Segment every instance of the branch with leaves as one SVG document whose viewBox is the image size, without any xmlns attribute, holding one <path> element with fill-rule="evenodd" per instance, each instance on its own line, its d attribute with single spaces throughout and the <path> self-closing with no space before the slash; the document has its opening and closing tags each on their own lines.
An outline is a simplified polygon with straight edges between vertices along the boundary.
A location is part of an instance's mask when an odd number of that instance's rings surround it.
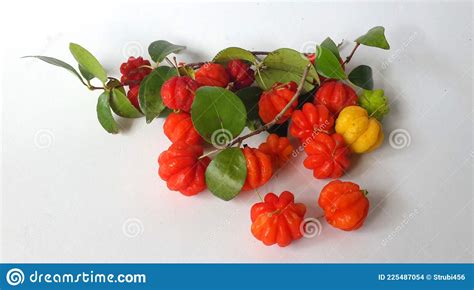
<svg viewBox="0 0 474 290">
<path fill-rule="evenodd" d="M 311 99 L 311 95 L 317 90 L 323 78 L 346 82 L 369 91 L 373 89 L 372 69 L 365 65 L 357 66 L 346 76 L 345 65 L 349 63 L 360 45 L 389 49 L 382 27 L 375 27 L 355 40 L 355 45 L 351 53 L 342 61 L 338 45 L 329 37 L 315 47 L 315 52 L 301 52 L 288 48 L 282 48 L 271 51 L 251 51 L 237 47 L 229 47 L 219 52 L 212 60 L 187 64 L 179 63 L 175 57 L 171 58 L 169 54 L 179 54 L 186 47 L 163 40 L 154 41 L 148 48 L 148 52 L 154 64 L 143 64 L 140 68 L 151 71 L 141 82 L 139 88 L 137 105 L 133 105 L 130 99 L 130 92 L 126 92 L 126 86 L 117 78 L 109 76 L 101 64 L 88 50 L 77 44 L 71 42 L 69 49 L 77 64 L 77 69 L 63 61 L 48 56 L 30 56 L 67 70 L 75 75 L 88 90 L 102 90 L 97 103 L 97 117 L 103 128 L 110 133 L 118 133 L 120 129 L 113 114 L 126 118 L 140 118 L 144 116 L 148 124 L 160 116 L 166 117 L 172 110 L 166 107 L 161 96 L 161 88 L 166 81 L 176 76 L 186 76 L 194 79 L 196 71 L 208 63 L 216 63 L 224 66 L 233 60 L 240 60 L 252 67 L 254 72 L 255 85 L 235 91 L 231 83 L 227 88 L 204 86 L 196 90 L 190 114 L 196 131 L 211 145 L 216 145 L 212 137 L 219 130 L 227 132 L 225 145 L 218 144 L 217 148 L 201 156 L 201 158 L 216 155 L 207 171 L 218 170 L 217 172 L 206 174 L 209 189 L 218 196 L 224 199 L 235 196 L 241 189 L 236 187 L 232 190 L 225 189 L 224 195 L 217 180 L 213 186 L 213 176 L 220 178 L 228 173 L 221 171 L 229 168 L 217 162 L 231 158 L 241 161 L 236 167 L 245 168 L 245 159 L 240 151 L 233 150 L 237 144 L 239 148 L 243 141 L 262 132 L 270 132 L 277 127 L 287 128 L 277 125 L 282 117 L 299 98 Z M 298 88 L 293 97 L 271 122 L 263 123 L 257 111 L 259 99 L 263 91 L 271 89 L 275 83 L 298 82 Z M 365 98 L 366 106 L 374 106 L 370 99 Z M 243 174 L 239 173 L 240 178 L 236 184 L 243 184 Z M 241 135 L 245 127 L 249 129 L 248 133 Z M 368 93 L 363 96 L 373 96 Z"/>
</svg>

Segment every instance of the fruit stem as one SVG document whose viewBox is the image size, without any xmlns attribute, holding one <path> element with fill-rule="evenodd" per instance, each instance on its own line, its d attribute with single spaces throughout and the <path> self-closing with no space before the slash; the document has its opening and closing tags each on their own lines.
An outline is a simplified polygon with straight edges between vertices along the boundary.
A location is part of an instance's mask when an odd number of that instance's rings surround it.
<svg viewBox="0 0 474 290">
<path fill-rule="evenodd" d="M 346 59 L 343 64 L 344 65 L 350 62 L 350 61 L 355 53 L 357 49 L 360 45 L 360 43 L 356 43 L 356 44 L 351 52 L 349 56 L 346 57 Z"/>
</svg>

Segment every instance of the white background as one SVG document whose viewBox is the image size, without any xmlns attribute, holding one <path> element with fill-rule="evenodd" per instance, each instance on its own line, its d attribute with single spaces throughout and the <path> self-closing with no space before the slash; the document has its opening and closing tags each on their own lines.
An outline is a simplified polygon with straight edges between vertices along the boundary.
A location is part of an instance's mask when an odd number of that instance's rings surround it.
<svg viewBox="0 0 474 290">
<path fill-rule="evenodd" d="M 49 3 L 41 1 L 30 3 L 15 1 L 15 6 L 2 7 L 2 153 L 1 262 L 472 262 L 473 232 L 472 149 L 472 3 L 289 3 L 191 3 L 170 4 L 133 1 L 104 4 L 79 2 Z M 306 51 L 329 35 L 336 41 L 354 39 L 375 25 L 383 25 L 392 48 L 390 52 L 361 46 L 348 70 L 359 64 L 369 64 L 374 70 L 376 87 L 384 89 L 391 102 L 391 113 L 383 122 L 386 140 L 379 150 L 354 159 L 354 165 L 344 179 L 356 182 L 369 191 L 371 210 L 364 227 L 354 232 L 345 232 L 332 228 L 324 221 L 321 235 L 311 239 L 303 239 L 286 248 L 265 247 L 250 234 L 249 212 L 251 205 L 259 200 L 255 193 L 245 192 L 229 203 L 221 201 L 207 191 L 191 198 L 169 191 L 157 175 L 157 156 L 171 144 L 162 133 L 162 118 L 147 126 L 143 119 L 132 121 L 120 120 L 122 135 L 107 135 L 96 120 L 95 108 L 98 92 L 87 91 L 69 72 L 20 56 L 35 54 L 54 56 L 72 63 L 73 59 L 68 50 L 68 42 L 80 43 L 94 53 L 112 75 L 118 76 L 118 68 L 128 55 L 139 53 L 147 57 L 146 47 L 154 40 L 163 39 L 188 46 L 188 50 L 178 56 L 182 62 L 209 60 L 222 48 L 236 46 L 257 50 L 270 50 L 283 47 Z M 303 154 L 294 160 L 258 192 L 291 190 L 298 200 L 307 204 L 309 218 L 322 214 L 316 203 L 320 189 L 329 181 L 313 179 L 311 172 L 302 167 Z M 353 47 L 348 41 L 342 50 L 345 56 Z M 389 135 L 397 129 L 405 130 L 396 137 Z M 262 141 L 257 137 L 251 143 L 255 145 Z"/>
</svg>

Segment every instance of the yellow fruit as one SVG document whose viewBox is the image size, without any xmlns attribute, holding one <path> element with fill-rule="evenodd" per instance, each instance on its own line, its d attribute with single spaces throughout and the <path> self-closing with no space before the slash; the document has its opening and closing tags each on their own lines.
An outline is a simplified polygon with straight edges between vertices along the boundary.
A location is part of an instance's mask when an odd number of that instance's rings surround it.
<svg viewBox="0 0 474 290">
<path fill-rule="evenodd" d="M 370 152 L 380 146 L 383 142 L 384 136 L 380 122 L 376 119 L 372 117 L 369 117 L 367 111 L 363 108 L 359 106 L 348 106 L 341 111 L 336 121 L 335 131 L 344 137 L 345 142 L 349 145 L 353 152 L 358 153 Z"/>
</svg>

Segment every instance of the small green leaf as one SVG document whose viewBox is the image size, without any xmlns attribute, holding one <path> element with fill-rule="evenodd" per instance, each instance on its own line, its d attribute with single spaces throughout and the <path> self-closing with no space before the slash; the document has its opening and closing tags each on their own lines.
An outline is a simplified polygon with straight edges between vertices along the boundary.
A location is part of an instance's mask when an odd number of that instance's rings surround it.
<svg viewBox="0 0 474 290">
<path fill-rule="evenodd" d="M 246 87 L 234 93 L 241 99 L 245 106 L 247 111 L 247 127 L 252 130 L 257 129 L 262 123 L 259 116 L 258 111 L 258 104 L 260 97 L 262 93 L 262 89 L 258 87 Z"/>
<path fill-rule="evenodd" d="M 374 117 L 380 121 L 382 120 L 385 115 L 389 112 L 389 106 L 388 101 L 382 89 L 375 90 L 364 90 L 362 94 L 360 95 L 358 100 L 360 106 L 366 109 L 369 115 Z"/>
<path fill-rule="evenodd" d="M 267 90 L 271 88 L 273 84 L 277 82 L 286 83 L 292 81 L 299 83 L 301 80 L 303 73 L 310 61 L 300 53 L 292 49 L 284 48 L 276 50 L 267 55 L 263 61 L 263 67 L 257 71 L 256 78 L 257 83 L 262 89 Z M 306 92 L 312 89 L 315 84 L 319 84 L 319 78 L 317 73 L 313 66 L 311 66 L 302 91 Z"/>
<path fill-rule="evenodd" d="M 357 86 L 368 90 L 372 90 L 373 89 L 373 85 L 372 70 L 369 66 L 363 65 L 361 65 L 355 68 L 349 73 L 348 78 L 353 84 Z"/>
<path fill-rule="evenodd" d="M 120 89 L 116 88 L 112 89 L 112 94 L 110 100 L 110 106 L 114 113 L 122 117 L 129 118 L 138 118 L 143 116 L 143 114 L 138 110 L 133 105 L 130 101 L 125 94 L 122 93 Z"/>
<path fill-rule="evenodd" d="M 110 99 L 110 93 L 109 91 L 105 91 L 99 96 L 97 106 L 97 116 L 100 123 L 105 130 L 110 133 L 115 134 L 119 132 L 119 129 L 116 122 L 113 117 L 111 110 L 109 101 Z"/>
<path fill-rule="evenodd" d="M 221 140 L 229 141 L 239 135 L 245 127 L 247 116 L 247 112 L 245 106 L 238 96 L 226 89 L 218 87 L 213 87 L 205 86 L 200 88 L 196 91 L 195 98 L 192 105 L 191 113 L 193 124 L 200 135 L 207 141 L 215 145 L 222 145 Z"/>
<path fill-rule="evenodd" d="M 320 46 L 328 49 L 335 55 L 337 59 L 341 59 L 339 52 L 339 50 L 336 44 L 331 38 L 327 37 L 321 44 Z"/>
<path fill-rule="evenodd" d="M 213 62 L 219 63 L 224 65 L 231 60 L 238 59 L 247 61 L 253 64 L 257 62 L 255 55 L 250 52 L 250 51 L 237 47 L 230 47 L 221 51 L 214 57 Z"/>
<path fill-rule="evenodd" d="M 79 65 L 78 66 L 79 70 L 81 74 L 84 78 L 85 79 L 88 81 L 92 80 L 94 77 L 94 75 L 93 75 L 86 70 L 83 66 Z"/>
<path fill-rule="evenodd" d="M 219 153 L 211 162 L 207 168 L 205 174 L 207 187 L 214 195 L 226 201 L 229 201 L 239 194 L 245 182 L 246 176 L 247 175 L 246 160 L 242 151 L 240 148 L 227 148 Z"/>
<path fill-rule="evenodd" d="M 45 62 L 56 66 L 61 67 L 69 71 L 78 77 L 81 82 L 85 85 L 87 86 L 87 85 L 84 81 L 81 76 L 76 70 L 76 69 L 67 63 L 58 59 L 52 57 L 35 55 L 37 56 L 25 56 L 21 58 L 36 58 L 41 60 Z"/>
<path fill-rule="evenodd" d="M 335 79 L 346 79 L 345 73 L 340 64 L 339 59 L 327 48 L 322 46 L 318 46 L 317 48 L 315 64 L 317 72 L 323 76 L 328 78 Z"/>
<path fill-rule="evenodd" d="M 69 47 L 70 51 L 76 60 L 79 64 L 81 66 L 88 72 L 99 79 L 104 85 L 107 80 L 107 75 L 103 67 L 97 59 L 88 51 L 80 45 L 74 43 L 70 43 Z"/>
<path fill-rule="evenodd" d="M 371 29 L 365 34 L 356 39 L 355 42 L 368 46 L 381 48 L 386 50 L 390 49 L 390 46 L 386 39 L 384 34 L 385 30 L 383 26 L 378 26 Z"/>
<path fill-rule="evenodd" d="M 148 48 L 149 55 L 151 56 L 152 60 L 156 62 L 157 63 L 159 63 L 165 59 L 168 55 L 172 53 L 176 53 L 186 48 L 185 46 L 180 45 L 176 45 L 164 40 L 159 40 L 151 43 Z"/>
<path fill-rule="evenodd" d="M 146 122 L 149 123 L 153 121 L 162 112 L 165 107 L 162 100 L 161 95 L 161 88 L 164 82 L 170 78 L 177 75 L 175 68 L 165 66 L 161 66 L 152 71 L 142 82 L 140 86 L 139 95 L 139 101 L 140 107 L 146 118 Z"/>
<path fill-rule="evenodd" d="M 179 66 L 178 69 L 180 76 L 187 76 L 193 79 L 195 79 L 195 72 L 193 68 L 189 66 Z"/>
</svg>

